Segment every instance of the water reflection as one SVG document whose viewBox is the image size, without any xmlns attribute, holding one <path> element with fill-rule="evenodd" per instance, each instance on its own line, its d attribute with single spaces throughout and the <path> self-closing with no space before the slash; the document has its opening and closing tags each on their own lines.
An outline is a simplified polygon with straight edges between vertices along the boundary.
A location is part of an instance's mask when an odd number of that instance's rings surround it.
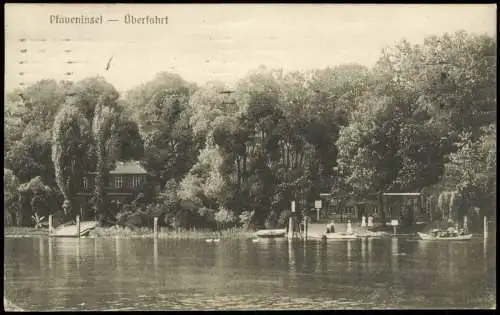
<svg viewBox="0 0 500 315">
<path fill-rule="evenodd" d="M 372 273 L 373 257 L 373 241 L 375 241 L 371 238 L 370 237 L 367 241 L 368 245 L 367 248 L 368 246 L 367 252 L 368 250 L 367 256 L 368 254 L 368 269 L 369 273 Z"/>
<path fill-rule="evenodd" d="M 399 241 L 398 237 L 392 237 L 391 242 L 391 252 L 393 256 L 397 256 L 398 254 L 398 241 Z"/>
<path fill-rule="evenodd" d="M 319 250 L 321 254 L 320 261 L 320 267 L 322 271 L 323 274 L 326 274 L 328 271 L 327 256 L 328 258 L 328 248 L 326 242 L 327 241 L 322 241 L 321 244 L 321 246 L 318 246 L 318 250 Z"/>
<path fill-rule="evenodd" d="M 484 273 L 488 273 L 488 266 L 487 262 L 488 254 L 488 243 L 487 239 L 484 239 L 483 244 L 483 271 Z"/>
<path fill-rule="evenodd" d="M 80 249 L 81 245 L 80 243 L 80 239 L 78 239 L 78 241 L 76 245 L 74 245 L 76 249 L 76 262 L 77 270 L 78 274 L 80 270 L 80 258 L 81 260 L 80 253 Z"/>
<path fill-rule="evenodd" d="M 347 240 L 347 250 L 346 254 L 348 263 L 347 264 L 347 271 L 350 272 L 351 272 L 353 268 L 353 264 L 351 262 L 351 253 L 352 247 L 351 243 L 354 241 L 350 240 Z"/>
<path fill-rule="evenodd" d="M 94 265 L 98 256 L 97 251 L 97 243 L 98 239 L 96 238 L 94 238 L 93 241 L 93 246 L 94 254 L 93 252 L 94 263 Z"/>
<path fill-rule="evenodd" d="M 296 271 L 296 266 L 294 250 L 293 245 L 293 241 L 290 239 L 288 242 L 288 255 L 289 269 L 290 273 L 295 273 Z"/>
<path fill-rule="evenodd" d="M 306 242 L 304 238 L 303 249 L 303 253 L 304 261 L 306 261 L 307 253 L 306 248 L 307 250 L 308 244 L 307 246 Z"/>
<path fill-rule="evenodd" d="M 420 243 L 394 238 L 324 242 L 281 240 L 265 240 L 261 242 L 221 240 L 217 245 L 194 240 L 128 239 L 10 239 L 5 241 L 5 290 L 14 303 L 28 310 L 93 310 L 130 308 L 140 310 L 207 309 L 211 307 L 232 308 L 320 308 L 338 309 L 351 308 L 413 308 L 482 307 L 491 305 L 491 300 L 484 300 L 496 293 L 494 244 L 478 239 L 467 242 L 437 242 L 427 244 L 424 252 Z"/>
<path fill-rule="evenodd" d="M 120 239 L 117 237 L 115 237 L 115 262 L 117 269 L 119 269 L 121 265 L 121 252 Z M 95 245 L 94 243 L 94 247 L 95 249 Z"/>
<path fill-rule="evenodd" d="M 39 240 L 39 245 L 38 243 L 39 248 L 40 264 L 41 269 L 44 264 L 44 256 L 45 258 L 44 251 L 45 246 L 44 241 L 44 239 L 40 237 Z"/>
<path fill-rule="evenodd" d="M 53 270 L 53 245 L 54 247 L 53 241 L 54 243 L 53 238 L 49 238 L 48 241 L 48 251 L 49 269 L 52 270 Z"/>
<path fill-rule="evenodd" d="M 155 274 L 158 272 L 158 239 L 156 238 L 154 238 L 154 243 L 153 247 L 154 251 L 154 258 Z"/>
<path fill-rule="evenodd" d="M 361 239 L 361 251 L 362 261 L 365 262 L 366 260 L 366 243 L 367 239 L 366 238 L 362 238 L 364 239 Z"/>
<path fill-rule="evenodd" d="M 362 266 L 361 270 L 364 275 L 366 272 L 366 264 L 367 266 L 366 259 L 366 245 L 367 239 L 365 238 L 364 237 L 361 241 L 361 252 L 362 262 L 361 266 Z"/>
</svg>

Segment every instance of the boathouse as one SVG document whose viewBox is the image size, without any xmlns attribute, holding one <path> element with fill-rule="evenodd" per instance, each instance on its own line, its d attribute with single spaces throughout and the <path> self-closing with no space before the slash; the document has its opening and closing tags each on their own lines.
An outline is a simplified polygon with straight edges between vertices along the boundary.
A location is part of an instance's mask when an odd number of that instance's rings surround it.
<svg viewBox="0 0 500 315">
<path fill-rule="evenodd" d="M 114 208 L 112 212 L 117 212 L 123 205 L 131 202 L 147 189 L 146 184 L 148 180 L 148 173 L 138 161 L 118 161 L 114 169 L 109 172 L 108 180 L 104 188 L 106 201 Z M 92 209 L 91 199 L 93 195 L 95 187 L 95 172 L 90 172 L 82 176 L 80 188 L 77 194 L 77 198 L 80 209 L 80 215 L 86 219 L 93 219 L 94 215 Z"/>
</svg>

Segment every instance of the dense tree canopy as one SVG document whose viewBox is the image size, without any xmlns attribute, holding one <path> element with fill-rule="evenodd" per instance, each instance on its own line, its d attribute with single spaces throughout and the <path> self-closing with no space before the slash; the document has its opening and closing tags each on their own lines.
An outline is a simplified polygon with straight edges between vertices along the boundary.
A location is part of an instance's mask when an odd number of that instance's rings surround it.
<svg viewBox="0 0 500 315">
<path fill-rule="evenodd" d="M 438 190 L 434 200 L 441 200 L 440 205 L 451 202 L 463 211 L 477 206 L 490 215 L 496 204 L 496 38 L 460 32 L 429 37 L 422 44 L 414 45 L 404 40 L 384 50 L 372 70 L 360 65 L 350 64 L 308 71 L 285 72 L 262 66 L 246 75 L 233 86 L 220 82 L 209 82 L 199 87 L 174 74 L 162 72 L 152 79 L 120 96 L 113 86 L 101 77 L 91 77 L 75 83 L 45 80 L 8 94 L 5 99 L 5 159 L 4 182 L 9 185 L 5 206 L 15 209 L 19 185 L 36 178 L 51 188 L 53 200 L 63 196 L 70 204 L 75 193 L 73 183 L 79 180 L 82 172 L 97 171 L 101 182 L 117 160 L 140 160 L 159 187 L 156 195 L 135 203 L 120 215 L 120 222 L 151 222 L 143 216 L 162 216 L 161 222 L 172 227 L 206 226 L 225 228 L 240 223 L 244 226 L 283 226 L 289 214 L 290 201 L 295 200 L 301 212 L 309 210 L 321 192 L 360 199 L 386 191 L 406 191 Z M 99 184 L 94 203 L 102 202 L 103 190 Z M 19 212 L 9 210 L 13 217 Z"/>
<path fill-rule="evenodd" d="M 179 181 L 193 164 L 197 156 L 198 145 L 189 121 L 191 113 L 188 109 L 188 102 L 196 86 L 185 81 L 180 76 L 167 73 L 159 73 L 155 79 L 140 86 L 128 92 L 125 100 L 126 105 L 139 127 L 140 133 L 144 142 L 144 162 L 147 168 L 151 171 L 162 186 L 172 177 Z"/>
</svg>

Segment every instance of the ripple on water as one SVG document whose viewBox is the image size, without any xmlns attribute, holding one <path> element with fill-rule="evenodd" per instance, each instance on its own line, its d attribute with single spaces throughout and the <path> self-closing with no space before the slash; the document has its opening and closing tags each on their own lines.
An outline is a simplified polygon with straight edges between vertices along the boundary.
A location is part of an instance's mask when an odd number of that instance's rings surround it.
<svg viewBox="0 0 500 315">
<path fill-rule="evenodd" d="M 183 309 L 198 310 L 206 310 L 210 309 L 217 310 L 252 310 L 256 309 L 260 310 L 277 309 L 289 310 L 302 309 L 329 309 L 358 308 L 362 307 L 359 303 L 355 303 L 343 298 L 336 300 L 327 300 L 311 298 L 293 297 L 243 295 L 231 296 L 226 295 L 222 296 L 216 296 L 200 298 L 195 298 L 189 297 L 181 298 L 177 301 Z"/>
<path fill-rule="evenodd" d="M 69 250 L 66 243 L 54 242 L 41 253 L 39 242 L 25 239 L 10 239 L 5 242 L 6 261 L 4 286 L 12 302 L 27 310 L 234 310 L 357 309 L 467 307 L 487 306 L 496 304 L 495 267 L 494 257 L 483 255 L 483 243 L 472 240 L 470 244 L 439 244 L 422 248 L 411 243 L 398 242 L 398 252 L 407 252 L 407 256 L 395 257 L 390 253 L 390 244 L 383 240 L 373 241 L 373 248 L 351 242 L 352 255 L 346 259 L 344 245 L 329 244 L 315 249 L 313 244 L 305 250 L 299 246 L 292 247 L 269 243 L 264 247 L 235 242 L 228 245 L 209 247 L 203 242 L 170 241 L 158 243 L 156 251 L 153 242 L 129 240 L 118 243 L 114 240 L 80 241 L 79 251 Z M 159 263 L 151 265 L 156 253 Z M 496 246 L 492 243 L 490 253 L 495 253 Z M 366 251 L 364 259 L 362 253 L 363 247 Z"/>
</svg>

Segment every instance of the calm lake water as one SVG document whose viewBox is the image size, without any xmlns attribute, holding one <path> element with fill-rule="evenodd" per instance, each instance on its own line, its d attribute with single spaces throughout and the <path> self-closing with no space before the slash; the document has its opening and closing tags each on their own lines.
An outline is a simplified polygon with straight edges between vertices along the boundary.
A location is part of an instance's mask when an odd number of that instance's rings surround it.
<svg viewBox="0 0 500 315">
<path fill-rule="evenodd" d="M 493 308 L 496 304 L 496 246 L 494 238 L 485 243 L 481 238 L 459 242 L 417 241 L 401 238 L 362 240 L 297 241 L 292 242 L 285 239 L 263 239 L 256 243 L 251 240 L 222 240 L 218 243 L 207 243 L 203 240 L 103 239 L 34 238 L 5 238 L 4 283 L 6 298 L 26 310 L 202 310 L 225 309 L 336 309 L 409 308 Z"/>
</svg>

